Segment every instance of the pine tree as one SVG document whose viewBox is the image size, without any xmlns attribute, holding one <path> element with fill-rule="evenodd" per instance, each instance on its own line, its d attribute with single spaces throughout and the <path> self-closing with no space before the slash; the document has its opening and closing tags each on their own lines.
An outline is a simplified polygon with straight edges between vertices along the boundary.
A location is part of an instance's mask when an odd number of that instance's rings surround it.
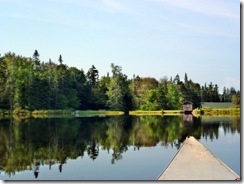
<svg viewBox="0 0 244 184">
<path fill-rule="evenodd" d="M 93 64 L 92 66 L 87 73 L 87 77 L 89 82 L 92 86 L 95 86 L 98 80 L 99 76 L 99 72 Z"/>
<path fill-rule="evenodd" d="M 58 60 L 61 66 L 63 64 L 63 60 L 61 55 L 59 55 L 59 59 Z"/>
<path fill-rule="evenodd" d="M 33 55 L 33 59 L 35 66 L 39 66 L 40 65 L 40 61 L 39 56 L 40 56 L 37 50 L 35 50 Z"/>
</svg>

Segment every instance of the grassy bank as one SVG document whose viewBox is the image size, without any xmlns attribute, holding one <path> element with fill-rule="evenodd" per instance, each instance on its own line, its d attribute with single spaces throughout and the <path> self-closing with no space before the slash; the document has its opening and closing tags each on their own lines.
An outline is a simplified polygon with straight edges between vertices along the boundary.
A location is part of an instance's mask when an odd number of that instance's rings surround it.
<svg viewBox="0 0 244 184">
<path fill-rule="evenodd" d="M 137 116 L 144 115 L 162 115 L 163 113 L 163 111 L 162 110 L 156 111 L 147 111 L 138 110 L 134 111 L 129 111 L 129 115 L 139 115 Z"/>
<path fill-rule="evenodd" d="M 71 117 L 84 116 L 82 117 L 88 116 L 86 117 L 93 116 L 101 116 L 118 115 L 122 115 L 125 113 L 121 111 L 94 110 L 76 110 L 78 111 L 70 110 L 38 110 L 30 111 L 22 109 L 18 109 L 11 112 L 8 110 L 0 110 L 0 118 L 6 116 L 4 117 L 11 116 L 18 116 L 22 118 L 35 117 L 65 117 L 69 116 Z M 192 113 L 194 116 L 209 115 L 240 115 L 240 108 L 203 108 L 201 109 L 194 109 Z M 137 110 L 135 111 L 129 111 L 129 115 L 139 116 L 146 115 L 156 115 L 165 116 L 170 115 L 168 116 L 177 115 L 182 115 L 184 111 L 180 110 L 167 110 L 147 111 Z"/>
<path fill-rule="evenodd" d="M 71 116 L 72 110 L 33 110 L 31 114 L 32 116 L 37 118 L 38 117 L 60 117 L 67 116 Z"/>
<path fill-rule="evenodd" d="M 132 115 L 139 115 L 137 116 L 144 115 L 179 115 L 183 113 L 183 111 L 181 110 L 166 110 L 150 111 L 145 111 L 138 110 L 134 111 L 129 111 L 129 114 Z"/>
<path fill-rule="evenodd" d="M 37 110 L 31 111 L 23 109 L 19 109 L 12 112 L 11 112 L 8 110 L 0 110 L 0 118 L 2 117 L 15 116 L 13 117 L 27 118 L 32 117 L 36 118 L 49 117 L 68 117 L 87 116 L 99 116 L 118 115 L 122 115 L 125 113 L 121 111 L 115 111 L 97 110 L 78 110 L 76 111 L 68 109 L 69 110 Z"/>
<path fill-rule="evenodd" d="M 72 113 L 73 115 L 78 116 L 98 116 L 96 115 L 100 116 L 113 115 L 122 115 L 125 113 L 122 111 L 115 111 L 99 110 L 84 110 L 80 111 L 76 111 Z"/>
<path fill-rule="evenodd" d="M 194 109 L 192 113 L 192 114 L 196 116 L 203 115 L 240 115 L 240 108 L 204 108 L 200 109 Z"/>
<path fill-rule="evenodd" d="M 120 115 L 125 114 L 121 111 L 115 111 L 97 110 L 75 110 L 77 111 L 69 110 L 43 110 L 41 111 L 34 111 L 32 112 L 32 116 L 37 117 L 44 116 L 48 117 L 59 116 L 73 116 L 77 117 L 82 116 L 99 116 L 116 115 Z"/>
<path fill-rule="evenodd" d="M 180 115 L 184 113 L 182 110 L 163 110 L 163 115 Z"/>
</svg>

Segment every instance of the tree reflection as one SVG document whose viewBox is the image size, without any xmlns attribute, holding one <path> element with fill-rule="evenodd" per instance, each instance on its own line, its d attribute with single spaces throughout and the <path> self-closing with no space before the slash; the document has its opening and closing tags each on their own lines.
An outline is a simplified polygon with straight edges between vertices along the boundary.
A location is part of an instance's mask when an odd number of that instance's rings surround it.
<svg viewBox="0 0 244 184">
<path fill-rule="evenodd" d="M 115 164 L 115 161 L 121 160 L 122 158 L 122 151 L 120 150 L 113 149 L 112 157 L 111 164 Z"/>
<path fill-rule="evenodd" d="M 62 170 L 62 164 L 59 164 L 59 171 L 61 174 Z"/>
<path fill-rule="evenodd" d="M 97 157 L 99 153 L 99 147 L 94 140 L 92 141 L 91 142 L 89 146 L 88 144 L 87 152 L 90 158 L 94 161 Z"/>
<path fill-rule="evenodd" d="M 201 121 L 200 117 L 194 117 L 193 115 L 189 114 L 185 115 L 183 115 L 183 121 L 181 125 L 180 133 L 178 139 L 178 140 L 181 144 L 186 138 L 186 137 L 190 136 L 194 136 L 196 139 L 200 139 L 201 135 Z M 177 148 L 179 148 L 178 146 Z"/>
<path fill-rule="evenodd" d="M 195 117 L 193 116 L 171 116 L 167 117 L 157 116 L 119 116 L 113 117 L 68 118 L 54 118 L 32 119 L 0 119 L 0 168 L 9 175 L 14 175 L 17 171 L 32 170 L 36 179 L 40 173 L 40 165 L 48 165 L 50 170 L 53 165 L 57 165 L 61 173 L 64 165 L 68 159 L 75 159 L 82 156 L 86 153 L 94 162 L 99 155 L 99 149 L 112 151 L 111 165 L 122 159 L 123 153 L 127 151 L 129 147 L 133 147 L 135 151 L 143 147 L 153 147 L 160 143 L 162 146 L 167 147 L 169 146 L 179 148 L 187 136 L 193 136 L 197 139 L 203 138 L 213 140 L 218 139 L 219 133 L 219 129 L 221 126 L 226 133 L 230 132 L 232 133 L 236 132 L 240 133 L 240 117 L 224 117 L 221 119 Z"/>
<path fill-rule="evenodd" d="M 36 179 L 38 177 L 40 166 L 40 162 L 38 160 L 34 160 L 33 168 L 33 172 Z"/>
</svg>

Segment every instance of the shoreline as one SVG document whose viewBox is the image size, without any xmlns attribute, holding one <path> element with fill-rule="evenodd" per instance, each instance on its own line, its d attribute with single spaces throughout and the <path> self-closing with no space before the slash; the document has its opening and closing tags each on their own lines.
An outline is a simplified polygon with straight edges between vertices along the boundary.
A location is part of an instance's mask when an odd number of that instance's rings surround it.
<svg viewBox="0 0 244 184">
<path fill-rule="evenodd" d="M 36 118 L 47 117 L 80 117 L 85 116 L 83 117 L 98 116 L 118 115 L 122 115 L 126 114 L 125 112 L 121 111 L 115 111 L 100 109 L 102 110 L 75 110 L 77 111 L 71 110 L 37 110 L 31 111 L 23 109 L 17 110 L 13 110 L 15 111 L 11 112 L 8 110 L 1 110 L 0 108 L 0 118 L 2 117 L 11 116 L 15 116 L 24 118 L 28 118 L 32 117 Z M 240 116 L 240 108 L 207 108 L 200 109 L 198 108 L 193 110 L 191 114 L 196 117 L 203 116 Z M 165 116 L 184 115 L 184 114 L 183 110 L 162 110 L 150 111 L 137 110 L 133 111 L 129 111 L 128 115 L 137 116 L 151 116 L 149 115 Z"/>
</svg>

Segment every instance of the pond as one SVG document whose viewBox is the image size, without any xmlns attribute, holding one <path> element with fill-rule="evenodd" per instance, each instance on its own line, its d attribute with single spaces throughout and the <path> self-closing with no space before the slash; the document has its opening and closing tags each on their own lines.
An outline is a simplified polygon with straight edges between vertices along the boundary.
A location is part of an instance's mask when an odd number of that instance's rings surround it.
<svg viewBox="0 0 244 184">
<path fill-rule="evenodd" d="M 41 118 L 21 119 L 17 118 L 0 120 L 0 179 L 3 180 L 98 180 L 155 180 L 161 173 L 169 163 L 188 135 L 194 136 L 198 140 L 217 156 L 229 167 L 239 175 L 241 166 L 240 145 L 240 117 L 222 116 L 211 117 L 173 116 L 126 116 L 91 117 L 49 118 Z"/>
</svg>

